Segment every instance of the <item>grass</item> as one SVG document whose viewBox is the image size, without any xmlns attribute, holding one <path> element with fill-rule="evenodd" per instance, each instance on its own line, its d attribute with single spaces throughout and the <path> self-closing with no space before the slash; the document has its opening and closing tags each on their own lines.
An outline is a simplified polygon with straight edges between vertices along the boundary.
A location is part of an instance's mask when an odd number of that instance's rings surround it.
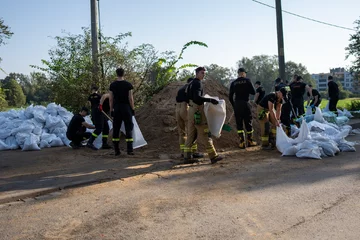
<svg viewBox="0 0 360 240">
<path fill-rule="evenodd" d="M 345 99 L 342 99 L 338 101 L 337 108 L 341 108 L 340 109 L 346 108 L 348 104 L 350 104 L 351 101 L 355 100 L 359 101 L 360 99 L 360 98 L 349 98 Z M 326 99 L 322 99 L 321 104 L 321 109 L 325 108 L 328 103 L 328 100 Z M 307 102 L 306 100 L 304 104 L 306 107 Z"/>
</svg>

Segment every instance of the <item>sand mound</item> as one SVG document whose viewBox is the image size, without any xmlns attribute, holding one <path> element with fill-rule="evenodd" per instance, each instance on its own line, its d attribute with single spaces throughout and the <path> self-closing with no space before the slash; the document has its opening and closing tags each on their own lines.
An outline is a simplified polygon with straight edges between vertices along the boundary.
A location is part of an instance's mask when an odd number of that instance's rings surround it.
<svg viewBox="0 0 360 240">
<path fill-rule="evenodd" d="M 175 99 L 178 89 L 185 84 L 182 82 L 174 82 L 167 86 L 136 112 L 136 117 L 144 137 L 148 143 L 148 148 L 155 149 L 166 149 L 170 152 L 175 152 L 179 150 L 178 139 L 178 133 L 175 115 L 175 106 L 176 102 Z M 211 96 L 216 96 L 226 101 L 226 108 L 227 118 L 229 118 L 233 110 L 228 98 L 228 89 L 226 88 L 216 81 L 212 80 L 206 80 L 204 83 L 204 94 L 208 94 Z M 236 131 L 235 118 L 232 118 L 230 124 L 233 130 L 229 132 L 222 131 L 222 136 L 218 139 L 213 138 L 215 146 L 218 150 L 237 146 L 239 141 Z M 257 136 L 259 131 L 258 123 L 254 121 L 255 136 Z M 204 146 L 199 145 L 199 150 L 205 152 Z M 255 107 L 253 111 L 257 111 Z"/>
</svg>

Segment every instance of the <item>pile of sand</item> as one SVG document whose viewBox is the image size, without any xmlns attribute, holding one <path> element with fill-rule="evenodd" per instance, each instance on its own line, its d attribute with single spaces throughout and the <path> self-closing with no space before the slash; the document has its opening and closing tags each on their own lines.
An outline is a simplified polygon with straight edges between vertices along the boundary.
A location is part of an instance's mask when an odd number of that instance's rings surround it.
<svg viewBox="0 0 360 240">
<path fill-rule="evenodd" d="M 179 151 L 178 134 L 177 126 L 175 116 L 175 98 L 180 87 L 185 84 L 182 82 L 174 82 L 167 86 L 136 112 L 136 118 L 146 141 L 148 142 L 148 148 L 155 149 L 165 149 L 170 152 L 175 152 Z M 212 80 L 206 80 L 204 83 L 204 94 L 208 94 L 211 96 L 216 96 L 226 101 L 226 113 L 227 117 L 226 124 L 233 111 L 232 107 L 228 99 L 228 89 L 216 81 Z M 238 146 L 239 141 L 234 117 L 230 123 L 232 128 L 231 132 L 222 131 L 222 136 L 218 139 L 213 138 L 215 147 L 219 150 Z M 258 136 L 259 131 L 258 122 L 254 122 L 255 136 Z M 199 143 L 199 150 L 205 153 L 205 148 Z M 256 107 L 252 109 L 256 112 Z M 258 137 L 254 138 L 258 141 Z"/>
</svg>

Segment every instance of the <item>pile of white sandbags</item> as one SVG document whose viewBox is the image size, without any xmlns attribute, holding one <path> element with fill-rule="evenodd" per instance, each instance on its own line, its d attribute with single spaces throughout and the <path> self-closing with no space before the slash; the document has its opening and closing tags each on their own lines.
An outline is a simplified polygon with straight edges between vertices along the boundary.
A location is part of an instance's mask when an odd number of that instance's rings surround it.
<svg viewBox="0 0 360 240">
<path fill-rule="evenodd" d="M 315 114 L 307 115 L 302 121 L 300 129 L 298 129 L 294 126 L 292 126 L 292 138 L 287 137 L 281 126 L 277 128 L 277 136 L 276 143 L 277 149 L 281 152 L 283 156 L 296 156 L 300 158 L 308 158 L 321 159 L 325 157 L 331 157 L 340 152 L 356 152 L 355 145 L 356 143 L 345 140 L 345 139 L 350 133 L 357 134 L 357 130 L 354 131 L 350 125 L 346 125 L 349 120 L 347 116 L 351 117 L 347 111 L 342 111 L 342 116 L 336 117 L 336 115 L 330 112 L 321 112 L 320 108 L 316 108 Z M 324 119 L 332 119 L 334 122 L 329 122 Z M 310 118 L 314 119 L 309 121 Z"/>
<path fill-rule="evenodd" d="M 73 115 L 73 114 L 68 111 L 60 105 L 56 105 L 55 103 L 50 103 L 47 107 L 41 106 L 30 106 L 25 109 L 17 110 L 10 110 L 6 112 L 0 112 L 0 150 L 7 150 L 20 148 L 23 150 L 40 150 L 41 148 L 61 146 L 70 144 L 66 136 L 67 127 Z"/>
</svg>

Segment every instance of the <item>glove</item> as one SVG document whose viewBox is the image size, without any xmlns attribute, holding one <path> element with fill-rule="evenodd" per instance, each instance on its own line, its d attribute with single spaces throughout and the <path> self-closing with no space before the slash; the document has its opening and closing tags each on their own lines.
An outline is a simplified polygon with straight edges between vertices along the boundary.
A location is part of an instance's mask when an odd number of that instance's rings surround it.
<svg viewBox="0 0 360 240">
<path fill-rule="evenodd" d="M 135 116 L 135 112 L 133 108 L 132 110 L 131 108 L 132 116 Z"/>
<path fill-rule="evenodd" d="M 309 106 L 312 108 L 315 108 L 315 105 L 313 104 Z"/>
<path fill-rule="evenodd" d="M 98 108 L 100 111 L 101 113 L 103 110 L 103 108 L 102 103 L 101 105 L 100 103 Z"/>
<path fill-rule="evenodd" d="M 216 105 L 220 102 L 218 100 L 214 99 L 210 99 L 210 102 L 215 105 Z"/>
</svg>

